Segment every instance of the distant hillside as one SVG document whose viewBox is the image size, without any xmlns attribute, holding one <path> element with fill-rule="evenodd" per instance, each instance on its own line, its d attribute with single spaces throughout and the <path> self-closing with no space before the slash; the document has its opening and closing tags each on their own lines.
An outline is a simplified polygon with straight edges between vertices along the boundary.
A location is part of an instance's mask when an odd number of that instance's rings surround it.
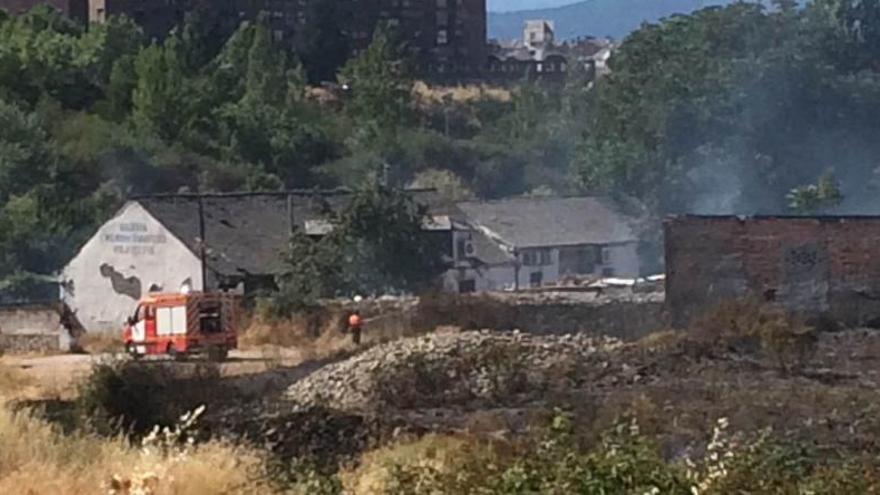
<svg viewBox="0 0 880 495">
<path fill-rule="evenodd" d="M 519 11 L 502 13 L 490 12 L 488 25 L 489 37 L 499 39 L 521 38 L 524 21 L 531 19 L 547 19 L 555 21 L 557 38 L 566 39 L 589 35 L 598 37 L 609 36 L 619 39 L 636 29 L 644 22 L 650 22 L 677 13 L 688 13 L 703 7 L 730 3 L 731 0 L 585 0 L 578 3 L 555 8 Z"/>
</svg>

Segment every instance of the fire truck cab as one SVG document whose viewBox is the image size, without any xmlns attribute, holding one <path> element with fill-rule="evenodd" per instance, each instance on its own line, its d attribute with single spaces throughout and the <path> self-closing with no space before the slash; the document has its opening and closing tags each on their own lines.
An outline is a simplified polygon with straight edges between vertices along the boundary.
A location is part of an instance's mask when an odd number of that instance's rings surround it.
<svg viewBox="0 0 880 495">
<path fill-rule="evenodd" d="M 175 358 L 180 358 L 194 354 L 204 354 L 214 361 L 226 359 L 229 350 L 237 348 L 237 324 L 239 315 L 240 297 L 232 294 L 222 293 L 182 292 L 184 293 L 152 294 L 141 298 L 133 315 L 129 317 L 124 328 L 123 337 L 126 351 L 135 358 L 147 355 L 165 355 Z"/>
</svg>

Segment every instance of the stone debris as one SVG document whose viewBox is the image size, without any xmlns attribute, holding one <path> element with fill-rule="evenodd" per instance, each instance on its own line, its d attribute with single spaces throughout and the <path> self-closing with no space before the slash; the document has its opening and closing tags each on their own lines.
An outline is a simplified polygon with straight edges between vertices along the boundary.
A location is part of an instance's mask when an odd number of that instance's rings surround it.
<svg viewBox="0 0 880 495">
<path fill-rule="evenodd" d="M 292 402 L 294 410 L 322 407 L 345 411 L 376 412 L 444 407 L 474 408 L 522 403 L 545 395 L 550 391 L 573 386 L 569 382 L 579 368 L 586 367 L 599 370 L 607 352 L 623 346 L 620 340 L 582 335 L 537 336 L 515 332 L 470 331 L 458 333 L 441 333 L 395 341 L 369 349 L 344 361 L 328 365 L 289 387 L 285 394 L 286 399 Z"/>
</svg>

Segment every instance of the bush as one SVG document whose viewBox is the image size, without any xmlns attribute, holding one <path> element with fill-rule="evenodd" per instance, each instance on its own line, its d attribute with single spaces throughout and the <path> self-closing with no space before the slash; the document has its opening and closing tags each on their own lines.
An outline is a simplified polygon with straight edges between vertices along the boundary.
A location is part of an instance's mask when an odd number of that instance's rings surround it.
<svg viewBox="0 0 880 495">
<path fill-rule="evenodd" d="M 139 436 L 147 432 L 156 425 L 167 426 L 172 424 L 185 412 L 205 403 L 213 396 L 223 396 L 217 388 L 218 368 L 207 365 L 196 365 L 192 376 L 183 377 L 170 366 L 163 363 L 144 363 L 121 360 L 110 360 L 97 363 L 93 366 L 90 376 L 81 385 L 76 403 L 76 415 L 80 424 L 102 434 L 113 435 L 121 431 Z"/>
<path fill-rule="evenodd" d="M 726 300 L 694 320 L 691 325 L 691 331 L 686 341 L 691 350 L 699 354 L 711 354 L 719 352 L 733 352 L 741 354 L 753 354 L 762 352 L 775 361 L 782 371 L 791 372 L 801 369 L 814 354 L 818 340 L 815 329 L 806 325 L 803 319 L 778 307 L 761 302 L 755 299 Z"/>
</svg>

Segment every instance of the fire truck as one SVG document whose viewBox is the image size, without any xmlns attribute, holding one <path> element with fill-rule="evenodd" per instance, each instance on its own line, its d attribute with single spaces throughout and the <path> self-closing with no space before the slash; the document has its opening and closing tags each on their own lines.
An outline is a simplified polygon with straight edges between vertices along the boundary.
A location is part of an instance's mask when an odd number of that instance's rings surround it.
<svg viewBox="0 0 880 495">
<path fill-rule="evenodd" d="M 164 355 L 177 359 L 196 354 L 202 354 L 213 360 L 224 360 L 230 350 L 237 348 L 237 327 L 240 311 L 240 296 L 224 293 L 183 291 L 179 293 L 149 294 L 141 299 L 133 315 L 129 317 L 124 328 L 123 337 L 126 351 L 135 358 L 147 355 Z"/>
</svg>

